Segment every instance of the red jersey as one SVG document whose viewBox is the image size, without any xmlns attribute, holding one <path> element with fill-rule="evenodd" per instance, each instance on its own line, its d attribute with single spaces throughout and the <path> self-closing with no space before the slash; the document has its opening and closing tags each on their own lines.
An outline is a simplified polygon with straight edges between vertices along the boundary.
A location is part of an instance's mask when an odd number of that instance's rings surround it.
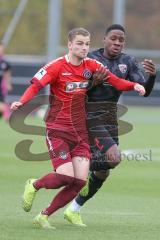
<svg viewBox="0 0 160 240">
<path fill-rule="evenodd" d="M 93 59 L 87 58 L 83 59 L 80 65 L 76 66 L 71 64 L 69 61 L 68 55 L 63 56 L 49 63 L 39 70 L 35 75 L 31 81 L 35 88 L 37 87 L 38 90 L 33 91 L 33 94 L 24 94 L 20 100 L 20 102 L 24 103 L 31 99 L 38 91 L 40 89 L 46 85 L 50 83 L 50 109 L 47 116 L 46 120 L 46 124 L 47 128 L 56 129 L 63 131 L 71 131 L 74 129 L 78 134 L 82 135 L 87 133 L 86 124 L 85 101 L 85 95 L 89 81 L 92 75 L 102 64 Z M 108 77 L 107 81 L 119 90 L 133 90 L 135 83 L 120 79 L 108 71 L 107 75 Z"/>
</svg>

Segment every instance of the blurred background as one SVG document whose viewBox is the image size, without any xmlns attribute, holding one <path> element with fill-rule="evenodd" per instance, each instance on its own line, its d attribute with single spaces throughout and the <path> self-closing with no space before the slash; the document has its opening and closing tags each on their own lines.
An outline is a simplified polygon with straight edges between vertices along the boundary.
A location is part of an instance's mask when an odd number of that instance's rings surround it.
<svg viewBox="0 0 160 240">
<path fill-rule="evenodd" d="M 149 1 L 151 0 L 98 0 L 100 1 L 92 0 L 36 0 L 0 0 L 0 20 L 1 24 L 0 33 L 0 39 L 6 47 L 7 60 L 11 63 L 13 76 L 13 90 L 8 97 L 9 102 L 16 100 L 25 90 L 31 78 L 38 69 L 48 61 L 62 55 L 66 52 L 67 35 L 68 31 L 74 27 L 86 27 L 92 34 L 91 48 L 97 48 L 103 46 L 102 41 L 104 32 L 107 26 L 113 23 L 119 23 L 125 26 L 126 30 L 126 46 L 125 51 L 130 54 L 137 57 L 140 61 L 145 58 L 151 58 L 157 65 L 159 71 L 160 55 L 159 43 L 160 35 L 160 17 L 159 19 L 160 4 L 159 0 Z M 131 92 L 123 94 L 123 104 L 160 105 L 159 97 L 160 83 L 158 73 L 154 90 L 148 99 L 138 98 L 135 93 Z"/>
<path fill-rule="evenodd" d="M 104 45 L 102 41 L 106 27 L 113 23 L 121 23 L 126 29 L 126 43 L 125 52 L 137 57 L 139 61 L 145 58 L 152 59 L 156 64 L 158 72 L 154 89 L 148 98 L 139 97 L 132 92 L 124 93 L 120 100 L 129 110 L 119 119 L 133 124 L 133 131 L 120 136 L 120 148 L 126 156 L 118 167 L 111 172 L 109 179 L 103 187 L 91 201 L 84 206 L 82 213 L 84 221 L 88 227 L 84 229 L 73 227 L 63 221 L 63 208 L 52 217 L 57 230 L 53 232 L 35 230 L 32 225 L 32 220 L 37 214 L 53 197 L 55 191 L 40 192 L 34 204 L 33 210 L 27 215 L 21 208 L 21 198 L 26 180 L 31 177 L 37 178 L 53 170 L 49 161 L 31 161 L 30 157 L 26 157 L 26 151 L 21 150 L 27 159 L 23 161 L 16 155 L 15 151 L 17 144 L 26 139 L 33 141 L 29 149 L 34 156 L 39 156 L 38 154 L 47 152 L 45 141 L 45 136 L 36 135 L 32 132 L 15 131 L 5 120 L 0 118 L 0 224 L 1 240 L 26 240 L 30 239 L 49 240 L 57 239 L 62 240 L 82 240 L 99 239 L 104 240 L 108 239 L 115 240 L 160 240 L 159 228 L 160 224 L 160 216 L 156 213 L 160 212 L 160 193 L 159 189 L 160 177 L 159 171 L 160 167 L 160 146 L 159 142 L 160 122 L 160 74 L 159 70 L 160 56 L 160 0 L 154 0 L 27 0 L 0 0 L 0 39 L 6 47 L 6 57 L 12 68 L 12 75 L 13 89 L 6 98 L 9 103 L 18 99 L 30 83 L 32 77 L 40 67 L 50 60 L 62 55 L 66 52 L 67 32 L 74 27 L 83 27 L 88 29 L 92 34 L 91 48 L 98 48 Z M 22 127 L 29 126 L 36 128 L 45 124 L 39 116 L 44 114 L 43 108 L 38 114 L 33 114 L 25 119 L 25 124 L 21 121 Z M 17 126 L 21 127 L 17 118 Z"/>
</svg>

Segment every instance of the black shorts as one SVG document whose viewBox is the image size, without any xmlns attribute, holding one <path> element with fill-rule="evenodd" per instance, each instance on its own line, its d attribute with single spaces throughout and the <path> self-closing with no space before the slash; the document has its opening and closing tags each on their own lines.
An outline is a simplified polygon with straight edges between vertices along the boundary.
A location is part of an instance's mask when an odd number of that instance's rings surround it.
<svg viewBox="0 0 160 240">
<path fill-rule="evenodd" d="M 103 155 L 107 152 L 109 148 L 115 144 L 117 145 L 119 144 L 118 137 L 118 131 L 117 110 L 117 103 L 103 102 L 96 103 L 92 102 L 92 103 L 87 104 L 87 113 L 88 111 L 87 118 L 87 125 L 89 136 L 90 143 L 92 152 L 92 156 L 95 155 L 95 151 L 96 153 L 100 153 Z"/>
<path fill-rule="evenodd" d="M 117 145 L 119 144 L 118 133 L 118 126 L 113 126 L 109 125 L 111 126 L 99 126 L 93 129 L 89 129 L 89 137 L 91 145 L 92 146 L 96 145 L 100 147 L 100 150 L 101 148 L 103 152 L 106 152 L 112 145 L 117 144 Z"/>
</svg>

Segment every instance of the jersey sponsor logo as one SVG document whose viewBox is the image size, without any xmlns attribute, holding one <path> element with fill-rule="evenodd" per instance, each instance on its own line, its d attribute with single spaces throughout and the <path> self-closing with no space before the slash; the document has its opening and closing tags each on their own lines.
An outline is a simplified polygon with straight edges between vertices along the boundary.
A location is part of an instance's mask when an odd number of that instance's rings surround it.
<svg viewBox="0 0 160 240">
<path fill-rule="evenodd" d="M 86 89 L 88 86 L 89 82 L 88 81 L 85 81 L 81 82 L 66 82 L 66 92 L 70 92 L 81 91 L 82 89 Z"/>
<path fill-rule="evenodd" d="M 39 80 L 41 80 L 47 73 L 47 71 L 43 68 L 41 68 L 35 75 L 34 77 Z"/>
<path fill-rule="evenodd" d="M 119 64 L 118 66 L 119 70 L 123 73 L 126 73 L 127 69 L 127 65 L 125 64 Z"/>
<path fill-rule="evenodd" d="M 92 75 L 92 72 L 90 70 L 86 69 L 85 69 L 83 73 L 83 77 L 87 78 L 85 79 L 90 79 Z"/>
</svg>

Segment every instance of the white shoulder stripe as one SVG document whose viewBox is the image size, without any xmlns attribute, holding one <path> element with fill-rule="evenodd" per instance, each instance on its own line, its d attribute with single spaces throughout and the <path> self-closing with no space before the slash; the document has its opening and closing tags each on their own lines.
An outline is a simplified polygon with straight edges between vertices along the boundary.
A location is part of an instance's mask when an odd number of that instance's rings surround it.
<svg viewBox="0 0 160 240">
<path fill-rule="evenodd" d="M 65 58 L 63 57 L 65 56 L 61 57 L 60 57 L 51 61 L 44 66 L 43 68 L 46 69 L 54 63 L 55 63 Z"/>
<path fill-rule="evenodd" d="M 48 63 L 48 64 L 52 65 L 51 64 L 63 59 L 65 57 L 63 56 L 64 57 L 60 57 L 56 59 L 55 59 Z"/>
<path fill-rule="evenodd" d="M 101 65 L 101 66 L 105 66 L 103 64 L 95 59 L 94 59 L 87 57 L 83 60 L 91 60 Z"/>
</svg>

